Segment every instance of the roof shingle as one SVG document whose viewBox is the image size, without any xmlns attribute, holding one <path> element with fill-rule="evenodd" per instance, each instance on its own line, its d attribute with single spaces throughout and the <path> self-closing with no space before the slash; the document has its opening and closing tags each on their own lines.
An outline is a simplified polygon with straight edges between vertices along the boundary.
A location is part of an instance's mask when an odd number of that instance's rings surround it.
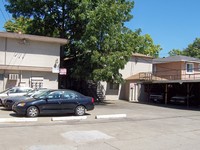
<svg viewBox="0 0 200 150">
<path fill-rule="evenodd" d="M 200 59 L 192 57 L 185 56 L 179 55 L 175 55 L 177 56 L 170 56 L 165 58 L 161 58 L 153 59 L 153 64 L 165 63 L 172 62 L 178 62 L 182 61 L 189 62 L 196 62 L 200 63 Z"/>
</svg>

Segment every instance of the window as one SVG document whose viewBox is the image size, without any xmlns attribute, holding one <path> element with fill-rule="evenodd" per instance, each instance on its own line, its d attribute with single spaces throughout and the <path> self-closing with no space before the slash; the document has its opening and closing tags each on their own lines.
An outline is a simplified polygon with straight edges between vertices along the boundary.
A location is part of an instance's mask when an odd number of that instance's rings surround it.
<svg viewBox="0 0 200 150">
<path fill-rule="evenodd" d="M 15 88 L 13 88 L 9 90 L 9 93 L 18 93 L 16 91 L 18 90 Z"/>
<path fill-rule="evenodd" d="M 16 93 L 26 93 L 32 91 L 32 89 L 28 88 L 17 88 L 16 91 Z"/>
<path fill-rule="evenodd" d="M 33 77 L 29 80 L 31 80 L 31 87 L 33 88 L 37 88 L 35 89 L 39 88 L 43 88 L 43 79 L 44 81 L 43 77 Z"/>
<path fill-rule="evenodd" d="M 67 91 L 65 91 L 63 95 L 64 98 L 67 99 L 74 99 L 79 97 L 75 94 L 75 93 Z"/>
<path fill-rule="evenodd" d="M 194 73 L 194 64 L 192 63 L 187 63 L 186 66 L 186 72 L 187 74 L 191 74 Z"/>
<path fill-rule="evenodd" d="M 49 99 L 58 99 L 62 98 L 62 91 L 53 91 L 55 92 L 51 92 L 47 97 Z"/>
<path fill-rule="evenodd" d="M 110 83 L 110 89 L 113 90 L 118 90 L 119 88 L 119 84 L 117 83 Z"/>
</svg>

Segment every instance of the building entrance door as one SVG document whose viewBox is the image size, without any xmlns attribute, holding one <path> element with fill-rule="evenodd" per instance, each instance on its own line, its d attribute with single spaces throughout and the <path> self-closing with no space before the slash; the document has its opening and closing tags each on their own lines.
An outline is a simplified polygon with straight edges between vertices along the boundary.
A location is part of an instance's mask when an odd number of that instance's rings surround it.
<svg viewBox="0 0 200 150">
<path fill-rule="evenodd" d="M 134 102 L 138 102 L 138 84 L 136 83 L 130 83 L 130 89 L 129 94 L 130 92 L 129 97 L 129 101 Z"/>
</svg>

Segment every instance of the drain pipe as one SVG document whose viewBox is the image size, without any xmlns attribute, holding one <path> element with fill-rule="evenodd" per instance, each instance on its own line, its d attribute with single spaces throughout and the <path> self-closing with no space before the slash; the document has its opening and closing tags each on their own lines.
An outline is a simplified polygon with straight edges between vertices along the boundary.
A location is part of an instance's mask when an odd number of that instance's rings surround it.
<svg viewBox="0 0 200 150">
<path fill-rule="evenodd" d="M 4 64 L 6 67 L 6 63 L 7 53 L 7 36 L 5 39 L 5 48 L 4 46 L 5 50 L 4 48 L 4 55 L 5 53 L 4 58 Z M 5 89 L 5 70 L 4 68 L 3 79 L 3 89 Z"/>
</svg>

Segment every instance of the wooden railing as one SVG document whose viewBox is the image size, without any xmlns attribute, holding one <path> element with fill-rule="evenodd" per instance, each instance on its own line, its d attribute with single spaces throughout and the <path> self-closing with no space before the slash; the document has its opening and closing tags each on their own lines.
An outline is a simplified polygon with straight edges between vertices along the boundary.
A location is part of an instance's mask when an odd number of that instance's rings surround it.
<svg viewBox="0 0 200 150">
<path fill-rule="evenodd" d="M 149 81 L 154 81 L 169 80 L 200 80 L 200 73 L 186 74 L 188 73 L 176 74 L 171 74 L 167 73 L 169 74 L 165 73 L 167 74 L 161 73 L 163 74 L 159 73 L 154 73 L 146 72 L 143 72 L 139 73 L 139 78 L 140 80 Z"/>
<path fill-rule="evenodd" d="M 152 73 L 150 72 L 143 72 L 139 73 L 139 78 L 140 80 L 151 81 L 152 79 Z"/>
</svg>

